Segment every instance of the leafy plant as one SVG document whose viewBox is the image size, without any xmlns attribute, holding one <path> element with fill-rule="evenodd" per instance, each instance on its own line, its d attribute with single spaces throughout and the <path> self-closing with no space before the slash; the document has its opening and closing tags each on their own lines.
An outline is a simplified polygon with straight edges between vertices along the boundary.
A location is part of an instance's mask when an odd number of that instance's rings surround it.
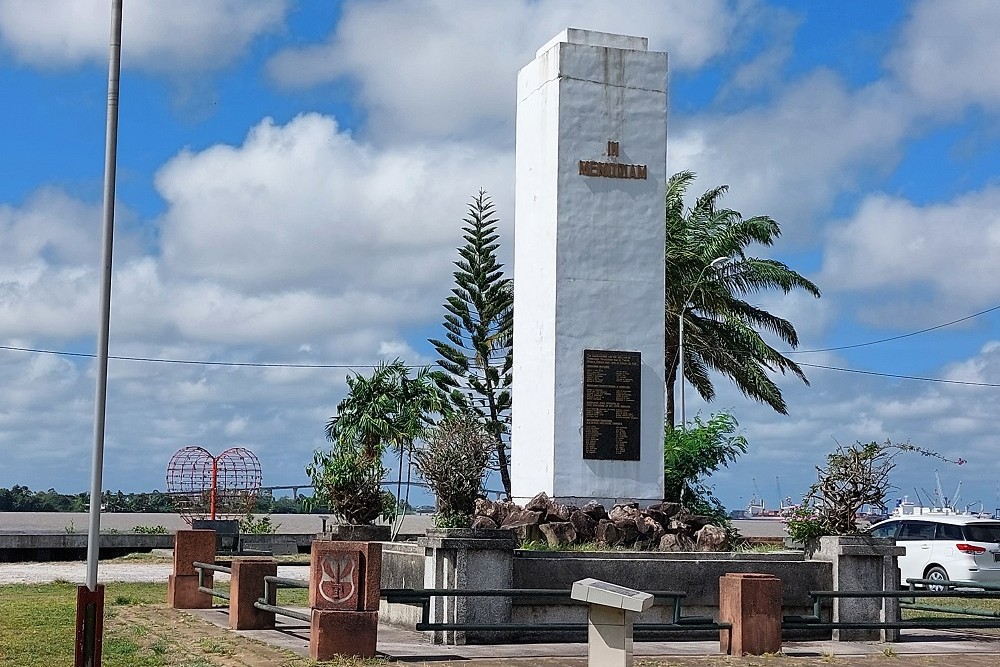
<svg viewBox="0 0 1000 667">
<path fill-rule="evenodd" d="M 802 505 L 792 508 L 784 520 L 788 534 L 797 542 L 807 545 L 828 533 L 827 523 L 822 513 L 816 507 L 803 503 Z"/>
<path fill-rule="evenodd" d="M 260 517 L 256 517 L 249 512 L 239 520 L 239 529 L 242 534 L 272 534 L 276 533 L 281 524 L 273 524 L 270 516 L 266 515 Z"/>
<path fill-rule="evenodd" d="M 439 507 L 437 524 L 462 522 L 468 526 L 474 511 L 475 501 L 480 492 L 494 442 L 493 438 L 480 421 L 470 414 L 452 414 L 426 433 L 424 447 L 414 453 L 415 466 L 437 496 Z"/>
<path fill-rule="evenodd" d="M 389 446 L 399 451 L 399 476 L 397 482 L 397 496 L 401 493 L 404 454 L 411 455 L 413 443 L 432 422 L 431 415 L 444 409 L 443 397 L 429 368 L 421 368 L 413 379 L 409 375 L 409 368 L 398 358 L 390 363 L 380 362 L 369 376 L 355 374 L 347 378 L 348 394 L 337 407 L 337 413 L 326 425 L 326 436 L 334 444 L 334 449 L 344 446 L 359 448 L 363 457 L 380 460 Z"/>
<path fill-rule="evenodd" d="M 147 525 L 139 525 L 132 528 L 132 532 L 136 534 L 145 534 L 154 535 L 167 534 L 168 530 L 162 525 L 151 526 Z"/>
<path fill-rule="evenodd" d="M 504 276 L 503 265 L 498 262 L 496 253 L 499 243 L 494 205 L 482 189 L 471 202 L 462 228 L 465 244 L 458 249 L 459 257 L 454 274 L 455 286 L 444 304 L 446 341 L 431 339 L 430 343 L 441 357 L 436 363 L 446 372 L 437 376 L 438 384 L 447 393 L 450 404 L 458 411 L 476 416 L 492 439 L 493 458 L 507 496 L 511 494 L 508 445 L 506 441 L 510 416 L 512 371 L 513 282 Z"/>
<path fill-rule="evenodd" d="M 747 452 L 748 444 L 744 436 L 737 432 L 739 424 L 731 414 L 721 412 L 711 416 L 706 423 L 700 416 L 695 416 L 691 425 L 686 428 L 667 427 L 664 436 L 664 498 L 669 501 L 680 502 L 696 513 L 726 516 L 725 508 L 714 495 L 706 480 L 712 473 L 736 461 L 738 457 Z"/>
<path fill-rule="evenodd" d="M 359 525 L 372 525 L 377 518 L 391 519 L 395 508 L 395 500 L 392 494 L 381 489 L 381 481 L 385 473 L 380 459 L 370 457 L 364 449 L 342 442 L 328 452 L 316 450 L 312 463 L 305 467 L 314 487 L 314 495 L 310 503 L 325 503 L 333 514 L 348 524 Z"/>
</svg>

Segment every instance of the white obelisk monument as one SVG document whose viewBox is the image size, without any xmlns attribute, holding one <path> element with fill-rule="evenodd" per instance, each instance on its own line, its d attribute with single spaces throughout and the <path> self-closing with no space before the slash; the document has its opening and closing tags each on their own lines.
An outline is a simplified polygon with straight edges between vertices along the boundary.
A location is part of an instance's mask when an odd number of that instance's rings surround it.
<svg viewBox="0 0 1000 667">
<path fill-rule="evenodd" d="M 511 456 L 512 496 L 520 502 L 542 491 L 562 501 L 661 501 L 663 496 L 664 370 L 664 190 L 666 178 L 667 53 L 648 51 L 646 39 L 570 28 L 539 49 L 534 60 L 519 72 L 517 90 L 516 177 L 514 289 L 514 363 Z"/>
</svg>

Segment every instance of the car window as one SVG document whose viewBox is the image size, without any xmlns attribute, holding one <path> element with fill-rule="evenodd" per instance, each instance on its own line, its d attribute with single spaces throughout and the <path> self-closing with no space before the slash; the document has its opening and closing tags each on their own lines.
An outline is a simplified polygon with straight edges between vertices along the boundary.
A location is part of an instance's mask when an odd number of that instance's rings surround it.
<svg viewBox="0 0 1000 667">
<path fill-rule="evenodd" d="M 929 540 L 933 539 L 935 530 L 935 524 L 929 522 L 919 521 L 905 521 L 902 525 L 896 540 Z"/>
<path fill-rule="evenodd" d="M 935 539 L 940 540 L 950 540 L 959 541 L 963 539 L 963 536 L 961 526 L 953 524 L 937 524 L 936 529 Z"/>
<path fill-rule="evenodd" d="M 870 531 L 870 535 L 875 538 L 894 538 L 900 523 L 895 521 L 874 528 Z"/>
<path fill-rule="evenodd" d="M 972 524 L 964 526 L 965 535 L 965 539 L 974 542 L 995 542 L 1000 543 L 1000 523 L 984 523 L 982 524 Z"/>
</svg>

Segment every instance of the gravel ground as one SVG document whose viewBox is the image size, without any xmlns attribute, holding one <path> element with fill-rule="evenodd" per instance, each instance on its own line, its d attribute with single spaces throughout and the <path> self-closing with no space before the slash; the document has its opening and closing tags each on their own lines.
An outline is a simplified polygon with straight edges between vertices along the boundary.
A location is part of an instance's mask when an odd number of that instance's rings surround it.
<svg viewBox="0 0 1000 667">
<path fill-rule="evenodd" d="M 59 580 L 63 580 L 78 584 L 86 583 L 86 562 L 68 562 L 36 563 L 0 563 L 0 584 L 22 584 L 45 583 Z M 102 582 L 118 581 L 123 582 L 139 582 L 166 583 L 172 568 L 171 563 L 100 563 L 98 569 L 98 580 Z M 277 575 L 282 577 L 302 579 L 307 576 L 307 568 L 292 566 L 279 566 Z M 220 573 L 216 576 L 223 581 L 228 580 L 228 575 Z"/>
</svg>

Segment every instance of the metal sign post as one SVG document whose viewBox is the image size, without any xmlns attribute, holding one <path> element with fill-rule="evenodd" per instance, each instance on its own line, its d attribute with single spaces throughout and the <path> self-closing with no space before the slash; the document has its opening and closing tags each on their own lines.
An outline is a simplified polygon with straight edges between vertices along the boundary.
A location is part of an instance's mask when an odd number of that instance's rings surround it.
<svg viewBox="0 0 1000 667">
<path fill-rule="evenodd" d="M 100 523 L 107 386 L 107 372 L 108 360 L 115 195 L 122 15 L 123 0 L 112 0 L 112 18 L 109 65 L 103 212 L 102 287 L 100 302 L 100 325 L 98 331 L 98 359 L 94 419 L 92 471 L 90 497 L 86 585 L 77 588 L 76 646 L 74 667 L 100 667 L 103 626 L 103 600 L 104 588 L 97 583 L 99 549 L 100 545 Z"/>
</svg>

